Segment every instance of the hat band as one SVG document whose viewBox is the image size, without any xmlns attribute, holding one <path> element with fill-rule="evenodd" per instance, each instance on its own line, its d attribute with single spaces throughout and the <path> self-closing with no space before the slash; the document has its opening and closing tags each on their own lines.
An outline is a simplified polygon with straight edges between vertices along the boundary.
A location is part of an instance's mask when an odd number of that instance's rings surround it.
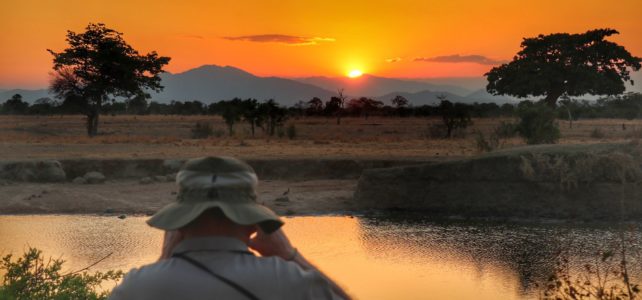
<svg viewBox="0 0 642 300">
<path fill-rule="evenodd" d="M 245 203 L 256 202 L 256 193 L 251 189 L 238 189 L 220 188 L 198 189 L 188 189 L 184 188 L 179 191 L 177 198 L 177 201 L 183 203 L 197 203 L 215 201 L 228 202 L 232 203 L 236 202 L 241 203 Z"/>
</svg>

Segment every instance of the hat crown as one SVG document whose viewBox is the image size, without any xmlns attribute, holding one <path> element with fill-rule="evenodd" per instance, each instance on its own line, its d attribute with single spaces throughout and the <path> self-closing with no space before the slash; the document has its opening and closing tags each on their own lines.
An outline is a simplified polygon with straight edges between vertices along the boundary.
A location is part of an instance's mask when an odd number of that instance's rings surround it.
<svg viewBox="0 0 642 300">
<path fill-rule="evenodd" d="M 179 202 L 185 201 L 190 202 L 217 201 L 238 201 L 245 202 L 256 199 L 256 188 L 258 184 L 258 179 L 253 169 L 248 165 L 241 161 L 227 157 L 206 157 L 188 161 L 177 175 L 177 183 L 179 186 L 179 194 L 177 198 Z"/>
</svg>

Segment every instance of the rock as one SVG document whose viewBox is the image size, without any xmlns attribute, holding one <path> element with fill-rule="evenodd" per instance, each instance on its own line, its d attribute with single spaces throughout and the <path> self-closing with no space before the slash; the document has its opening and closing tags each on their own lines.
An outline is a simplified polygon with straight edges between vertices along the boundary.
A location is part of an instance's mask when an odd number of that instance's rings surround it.
<svg viewBox="0 0 642 300">
<path fill-rule="evenodd" d="M 158 175 L 160 176 L 154 176 L 153 179 L 158 182 L 166 182 L 168 181 L 166 176 Z"/>
<path fill-rule="evenodd" d="M 150 184 L 154 182 L 152 178 L 150 177 L 144 177 L 139 180 L 140 185 L 141 184 Z"/>
<path fill-rule="evenodd" d="M 77 177 L 75 178 L 74 178 L 72 182 L 76 184 L 86 184 L 87 182 L 87 180 L 85 178 L 81 177 Z"/>
<path fill-rule="evenodd" d="M 55 160 L 43 160 L 39 161 L 30 161 L 8 162 L 0 162 L 0 179 L 27 182 L 61 182 L 66 181 L 66 174 L 60 162 Z"/>
<path fill-rule="evenodd" d="M 123 214 L 121 215 L 119 215 L 118 218 L 121 219 L 125 219 L 127 216 Z"/>
<path fill-rule="evenodd" d="M 85 174 L 83 177 L 89 185 L 90 184 L 100 184 L 105 182 L 106 178 L 102 173 L 94 171 L 93 171 Z"/>
</svg>

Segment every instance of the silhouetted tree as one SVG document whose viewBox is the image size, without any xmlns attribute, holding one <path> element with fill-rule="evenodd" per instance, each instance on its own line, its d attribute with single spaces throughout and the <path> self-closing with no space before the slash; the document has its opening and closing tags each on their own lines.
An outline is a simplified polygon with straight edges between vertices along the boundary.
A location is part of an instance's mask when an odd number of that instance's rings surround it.
<svg viewBox="0 0 642 300">
<path fill-rule="evenodd" d="M 243 101 L 239 98 L 235 98 L 227 101 L 220 101 L 211 106 L 214 113 L 221 115 L 225 122 L 228 127 L 228 131 L 230 136 L 232 136 L 234 132 L 233 127 L 235 123 L 239 121 L 243 115 L 243 110 L 244 106 Z"/>
<path fill-rule="evenodd" d="M 265 126 L 264 130 L 268 133 L 269 136 L 274 136 L 277 127 L 282 127 L 287 119 L 287 110 L 276 103 L 273 99 L 270 99 L 260 104 L 258 109 L 265 120 Z"/>
<path fill-rule="evenodd" d="M 242 101 L 242 105 L 241 112 L 244 120 L 250 124 L 252 137 L 256 136 L 255 135 L 255 127 L 261 127 L 264 117 L 259 109 L 259 102 L 255 99 L 248 99 Z"/>
<path fill-rule="evenodd" d="M 473 123 L 470 116 L 469 108 L 465 104 L 461 103 L 457 103 L 453 104 L 452 102 L 448 101 L 446 96 L 441 95 L 441 96 L 436 97 L 440 100 L 440 104 L 438 108 L 440 114 L 441 114 L 443 122 L 447 129 L 446 137 L 451 138 L 453 129 L 464 128 Z"/>
<path fill-rule="evenodd" d="M 3 112 L 9 114 L 24 114 L 26 113 L 28 108 L 29 108 L 29 104 L 26 102 L 22 100 L 22 96 L 19 94 L 14 94 L 11 98 L 6 101 L 5 102 L 2 107 Z"/>
<path fill-rule="evenodd" d="M 307 105 L 306 113 L 309 115 L 321 115 L 323 112 L 323 103 L 321 99 L 317 97 L 313 98 L 307 102 L 308 106 Z"/>
<path fill-rule="evenodd" d="M 370 114 L 374 112 L 378 109 L 383 106 L 383 102 L 369 98 L 365 97 L 362 97 L 358 99 L 361 104 L 362 109 L 362 113 L 364 114 L 366 120 L 367 120 Z"/>
<path fill-rule="evenodd" d="M 332 97 L 336 99 L 335 101 L 338 100 L 337 105 L 338 103 L 338 109 L 336 109 L 337 123 L 337 125 L 340 125 L 345 103 L 346 98 L 347 97 L 343 95 L 344 89 L 339 89 L 338 92 L 338 97 Z"/>
<path fill-rule="evenodd" d="M 330 100 L 325 103 L 325 106 L 323 111 L 326 116 L 330 116 L 337 115 L 338 111 L 342 109 L 342 100 L 338 97 L 331 97 Z"/>
<path fill-rule="evenodd" d="M 521 49 L 511 62 L 494 68 L 484 75 L 488 78 L 487 92 L 496 95 L 505 94 L 518 97 L 539 96 L 545 96 L 544 100 L 549 106 L 554 107 L 558 98 L 563 95 L 578 96 L 585 94 L 600 95 L 616 95 L 625 92 L 625 82 L 630 80 L 630 69 L 638 71 L 641 67 L 640 58 L 632 56 L 625 48 L 613 42 L 604 39 L 619 32 L 612 29 L 599 29 L 580 34 L 561 33 L 546 35 L 540 35 L 534 38 L 525 38 L 521 44 Z"/>
<path fill-rule="evenodd" d="M 141 95 L 138 95 L 130 99 L 125 102 L 126 106 L 126 112 L 132 114 L 142 115 L 146 113 L 148 106 L 148 105 L 147 101 L 145 97 Z"/>
<path fill-rule="evenodd" d="M 55 113 L 59 106 L 58 102 L 48 97 L 44 97 L 36 100 L 33 105 L 28 108 L 28 114 L 45 115 L 50 115 Z"/>
<path fill-rule="evenodd" d="M 58 98 L 65 99 L 73 98 L 81 101 L 85 104 L 82 108 L 87 117 L 87 134 L 94 137 L 97 133 L 99 115 L 103 104 L 108 101 L 110 96 L 130 98 L 133 96 L 150 97 L 146 90 L 159 91 L 163 88 L 160 84 L 161 79 L 158 75 L 163 72 L 162 68 L 169 62 L 170 57 L 161 57 L 154 51 L 145 55 L 141 55 L 123 40 L 121 33 L 107 27 L 103 24 L 90 23 L 82 34 L 68 31 L 66 40 L 70 46 L 62 52 L 56 52 L 48 50 L 53 56 L 53 68 L 56 72 L 50 88 Z"/>
<path fill-rule="evenodd" d="M 409 102 L 405 97 L 398 95 L 396 97 L 392 99 L 392 103 L 395 108 L 397 113 L 400 117 L 405 115 L 405 112 L 409 104 Z"/>
</svg>

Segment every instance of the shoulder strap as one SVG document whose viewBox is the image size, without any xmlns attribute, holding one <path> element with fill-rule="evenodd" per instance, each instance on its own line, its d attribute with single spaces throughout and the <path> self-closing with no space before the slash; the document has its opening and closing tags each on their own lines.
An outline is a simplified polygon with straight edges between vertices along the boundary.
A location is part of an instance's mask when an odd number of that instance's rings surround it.
<svg viewBox="0 0 642 300">
<path fill-rule="evenodd" d="M 182 259 L 205 272 L 216 278 L 221 281 L 227 284 L 236 290 L 241 293 L 249 299 L 254 300 L 258 300 L 260 299 L 246 289 L 234 282 L 220 275 L 215 273 L 211 270 L 201 263 L 183 253 L 176 253 L 171 256 Z"/>
</svg>

